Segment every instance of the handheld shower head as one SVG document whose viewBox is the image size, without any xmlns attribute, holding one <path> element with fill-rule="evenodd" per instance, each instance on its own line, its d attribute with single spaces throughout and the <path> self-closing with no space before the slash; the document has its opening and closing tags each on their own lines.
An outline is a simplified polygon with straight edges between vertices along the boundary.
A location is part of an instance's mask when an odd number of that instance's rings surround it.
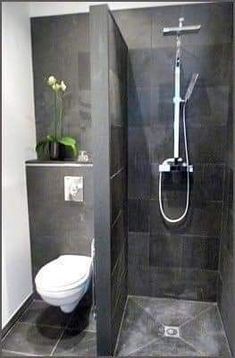
<svg viewBox="0 0 235 358">
<path fill-rule="evenodd" d="M 199 76 L 199 75 L 197 72 L 195 75 L 195 72 L 192 76 L 191 80 L 187 89 L 184 100 L 186 103 L 189 100 L 192 94 L 194 88 L 196 84 L 197 80 Z"/>
</svg>

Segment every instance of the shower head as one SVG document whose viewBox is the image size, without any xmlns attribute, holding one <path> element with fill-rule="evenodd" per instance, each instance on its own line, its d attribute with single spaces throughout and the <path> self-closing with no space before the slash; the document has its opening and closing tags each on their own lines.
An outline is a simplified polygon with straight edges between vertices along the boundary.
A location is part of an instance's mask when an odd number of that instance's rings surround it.
<svg viewBox="0 0 235 358">
<path fill-rule="evenodd" d="M 192 76 L 191 80 L 187 89 L 184 100 L 186 103 L 190 98 L 191 96 L 196 83 L 199 76 L 199 75 L 197 72 L 195 75 L 195 72 Z"/>
<path fill-rule="evenodd" d="M 201 26 L 201 25 L 183 26 L 183 24 L 184 18 L 179 18 L 179 26 L 177 27 L 167 27 L 163 28 L 163 35 L 176 35 L 178 36 L 183 34 L 187 34 L 196 33 L 200 30 Z"/>
<path fill-rule="evenodd" d="M 166 35 L 176 35 L 187 34 L 196 33 L 200 30 L 201 26 L 202 25 L 194 25 L 190 26 L 174 27 L 167 27 L 163 28 L 163 34 Z"/>
</svg>

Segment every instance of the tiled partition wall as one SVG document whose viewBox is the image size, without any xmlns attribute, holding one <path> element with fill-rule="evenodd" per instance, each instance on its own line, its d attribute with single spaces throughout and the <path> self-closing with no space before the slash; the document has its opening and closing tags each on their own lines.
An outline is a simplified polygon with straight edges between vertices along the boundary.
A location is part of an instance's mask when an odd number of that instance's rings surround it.
<svg viewBox="0 0 235 358">
<path fill-rule="evenodd" d="M 91 71 L 92 126 L 93 132 L 94 188 L 94 220 L 96 251 L 96 296 L 97 318 L 97 349 L 98 355 L 112 355 L 115 345 L 127 295 L 127 264 L 126 260 L 127 246 L 127 192 L 126 188 L 127 152 L 127 105 L 126 90 L 127 68 L 127 48 L 118 28 L 106 5 L 91 7 L 90 17 Z"/>
<path fill-rule="evenodd" d="M 129 66 L 128 103 L 128 191 L 129 213 L 128 260 L 128 289 L 130 294 L 193 299 L 198 300 L 216 300 L 222 213 L 226 150 L 226 126 L 229 114 L 229 100 L 232 77 L 231 69 L 232 59 L 232 3 L 221 3 L 219 4 L 203 4 L 163 7 L 115 12 L 115 18 L 128 45 L 130 60 Z M 165 159 L 173 156 L 173 121 L 174 65 L 176 40 L 174 36 L 163 37 L 162 27 L 177 26 L 179 17 L 184 17 L 186 25 L 202 24 L 199 34 L 185 35 L 182 39 L 182 68 L 183 72 L 182 97 L 193 73 L 199 73 L 199 79 L 187 108 L 187 124 L 190 161 L 194 164 L 190 208 L 187 216 L 183 223 L 176 225 L 167 224 L 161 217 L 158 200 L 158 165 Z M 186 181 L 184 177 L 180 186 L 174 176 L 173 183 L 167 181 L 164 186 L 164 203 L 167 213 L 172 217 L 180 215 L 184 209 Z M 185 155 L 181 136 L 181 156 Z"/>
</svg>

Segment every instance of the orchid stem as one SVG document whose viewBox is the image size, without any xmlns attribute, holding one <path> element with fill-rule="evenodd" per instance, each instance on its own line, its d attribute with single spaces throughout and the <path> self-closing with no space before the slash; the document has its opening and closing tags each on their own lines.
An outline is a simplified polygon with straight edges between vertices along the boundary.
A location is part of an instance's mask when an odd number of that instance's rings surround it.
<svg viewBox="0 0 235 358">
<path fill-rule="evenodd" d="M 55 91 L 54 102 L 55 107 L 54 118 L 54 135 L 56 141 L 57 139 L 57 94 Z"/>
</svg>

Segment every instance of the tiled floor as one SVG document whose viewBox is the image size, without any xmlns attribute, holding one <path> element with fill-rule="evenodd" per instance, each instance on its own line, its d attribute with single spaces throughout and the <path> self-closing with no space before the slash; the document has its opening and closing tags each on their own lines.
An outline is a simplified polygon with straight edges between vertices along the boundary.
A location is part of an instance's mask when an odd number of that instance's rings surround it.
<svg viewBox="0 0 235 358">
<path fill-rule="evenodd" d="M 173 356 L 186 357 L 221 357 L 226 358 L 231 357 L 223 327 L 216 304 L 210 303 L 179 300 L 129 296 L 127 302 L 119 338 L 115 352 L 117 356 L 142 356 L 169 357 Z M 90 304 L 85 297 L 73 313 L 67 314 L 62 313 L 59 308 L 47 305 L 44 301 L 34 300 L 32 303 L 8 333 L 2 342 L 3 356 L 82 356 L 96 357 L 96 324 L 90 310 Z"/>
<path fill-rule="evenodd" d="M 168 356 L 191 357 L 195 356 L 200 357 L 231 357 L 227 341 L 216 303 L 211 303 L 179 300 L 129 296 L 127 302 L 119 338 L 116 349 L 116 355 L 121 356 L 152 356 L 159 357 Z"/>
<path fill-rule="evenodd" d="M 3 356 L 57 356 L 85 356 L 96 357 L 96 324 L 90 309 L 90 301 L 85 296 L 73 313 L 69 314 L 64 314 L 58 307 L 48 306 L 45 302 L 38 300 L 34 300 L 28 308 L 8 333 L 2 342 Z"/>
</svg>

